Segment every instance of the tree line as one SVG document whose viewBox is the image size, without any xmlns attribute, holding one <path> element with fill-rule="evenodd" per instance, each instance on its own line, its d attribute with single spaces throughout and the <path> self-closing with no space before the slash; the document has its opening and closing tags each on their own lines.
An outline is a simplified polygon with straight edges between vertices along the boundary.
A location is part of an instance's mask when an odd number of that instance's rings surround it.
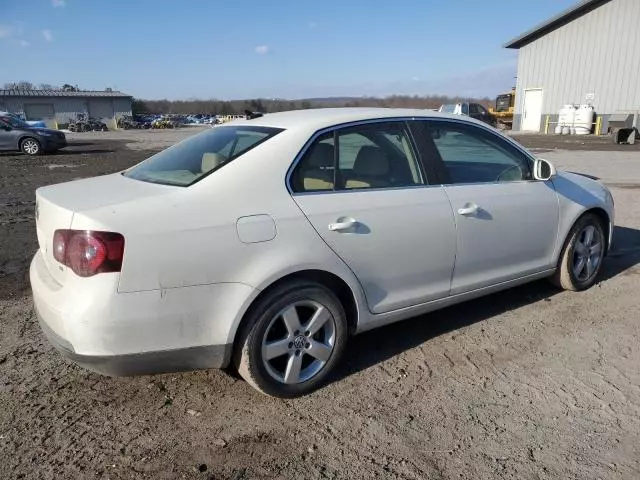
<svg viewBox="0 0 640 480">
<path fill-rule="evenodd" d="M 133 103 L 133 114 L 149 113 L 154 114 L 242 114 L 246 111 L 269 113 L 281 111 L 317 108 L 342 107 L 375 107 L 400 108 L 437 109 L 443 104 L 467 101 L 480 103 L 487 107 L 492 103 L 490 99 L 484 98 L 455 97 L 434 95 L 426 96 L 393 95 L 384 98 L 374 97 L 358 97 L 290 100 L 280 99 L 251 99 L 226 101 L 213 99 L 207 100 L 147 100 L 135 99 Z"/>
<path fill-rule="evenodd" d="M 20 81 L 16 82 L 10 82 L 4 83 L 2 88 L 6 90 L 37 90 L 72 91 L 81 91 L 77 84 L 75 85 L 70 84 L 66 83 L 61 86 L 46 83 L 42 83 L 36 84 L 31 82 L 25 81 Z M 112 91 L 112 88 L 106 88 L 105 91 Z"/>
<path fill-rule="evenodd" d="M 223 114 L 228 115 L 243 114 L 247 111 L 267 113 L 282 111 L 316 108 L 341 107 L 377 107 L 400 108 L 435 109 L 444 104 L 466 101 L 480 103 L 487 107 L 493 102 L 487 98 L 472 98 L 455 96 L 429 95 L 425 96 L 394 95 L 385 97 L 353 97 L 291 100 L 281 99 L 251 99 L 226 101 L 217 99 L 171 100 L 153 100 L 133 99 L 133 114 Z M 69 83 L 59 86 L 43 83 L 37 84 L 26 81 L 4 83 L 3 89 L 12 90 L 38 90 L 82 91 L 77 84 L 73 85 Z M 111 87 L 104 90 L 111 91 Z"/>
</svg>

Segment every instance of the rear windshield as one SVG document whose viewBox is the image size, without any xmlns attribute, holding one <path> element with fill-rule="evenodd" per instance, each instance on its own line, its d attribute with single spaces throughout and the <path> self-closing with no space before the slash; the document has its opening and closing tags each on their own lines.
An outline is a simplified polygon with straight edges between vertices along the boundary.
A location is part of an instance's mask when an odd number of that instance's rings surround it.
<svg viewBox="0 0 640 480">
<path fill-rule="evenodd" d="M 454 113 L 455 111 L 456 105 L 454 104 L 445 104 L 447 105 L 442 105 L 440 111 L 443 113 Z"/>
<path fill-rule="evenodd" d="M 189 138 L 151 157 L 123 173 L 127 177 L 147 182 L 179 186 L 188 186 L 221 167 L 282 131 L 282 129 L 253 126 L 224 126 L 211 129 Z"/>
</svg>

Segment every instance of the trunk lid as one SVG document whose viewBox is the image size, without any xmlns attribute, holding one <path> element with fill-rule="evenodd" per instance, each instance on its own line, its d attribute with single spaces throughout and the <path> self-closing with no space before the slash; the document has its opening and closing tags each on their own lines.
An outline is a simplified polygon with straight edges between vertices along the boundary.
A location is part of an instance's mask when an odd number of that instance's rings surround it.
<svg viewBox="0 0 640 480">
<path fill-rule="evenodd" d="M 75 214 L 87 212 L 119 204 L 127 204 L 133 209 L 137 201 L 151 197 L 181 190 L 181 187 L 172 187 L 144 182 L 128 178 L 117 173 L 114 174 L 74 181 L 40 188 L 36 190 L 36 226 L 38 242 L 48 269 L 53 278 L 60 284 L 64 284 L 69 275 L 75 275 L 72 271 L 55 259 L 53 249 L 53 239 L 55 231 L 59 229 L 72 229 Z M 97 224 L 95 230 L 104 230 L 104 224 Z"/>
</svg>

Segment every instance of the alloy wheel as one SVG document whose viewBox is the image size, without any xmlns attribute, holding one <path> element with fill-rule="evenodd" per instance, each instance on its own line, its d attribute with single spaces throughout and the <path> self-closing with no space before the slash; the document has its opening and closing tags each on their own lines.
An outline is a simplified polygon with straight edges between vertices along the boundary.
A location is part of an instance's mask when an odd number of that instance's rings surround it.
<svg viewBox="0 0 640 480">
<path fill-rule="evenodd" d="M 32 155 L 36 154 L 39 150 L 39 146 L 37 142 L 34 140 L 29 139 L 23 142 L 23 149 L 25 153 Z"/>
<path fill-rule="evenodd" d="M 599 231 L 594 225 L 590 224 L 584 227 L 580 232 L 574 245 L 573 252 L 573 273 L 576 279 L 581 282 L 585 282 L 589 280 L 597 273 L 603 254 L 603 240 Z"/>
<path fill-rule="evenodd" d="M 307 300 L 294 302 L 281 310 L 270 322 L 264 334 L 262 344 L 262 361 L 266 370 L 272 378 L 283 384 L 298 384 L 309 380 L 318 374 L 324 367 L 333 353 L 336 339 L 336 329 L 335 320 L 329 310 L 318 302 Z"/>
</svg>

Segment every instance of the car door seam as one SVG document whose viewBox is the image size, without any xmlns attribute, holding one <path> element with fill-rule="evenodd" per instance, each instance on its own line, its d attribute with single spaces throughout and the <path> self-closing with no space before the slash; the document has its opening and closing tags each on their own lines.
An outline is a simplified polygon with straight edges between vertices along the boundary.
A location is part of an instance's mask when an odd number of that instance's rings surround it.
<svg viewBox="0 0 640 480">
<path fill-rule="evenodd" d="M 369 314 L 374 315 L 374 312 L 372 312 L 369 304 L 369 300 L 367 297 L 366 291 L 359 278 L 353 270 L 345 261 L 331 246 L 320 233 L 299 204 L 295 200 L 293 196 L 290 197 L 294 204 L 300 211 L 311 227 L 316 233 L 320 239 L 338 259 L 353 275 L 355 279 L 360 287 L 362 293 L 365 300 L 367 310 Z"/>
<path fill-rule="evenodd" d="M 451 296 L 452 288 L 453 284 L 453 280 L 455 273 L 457 263 L 458 247 L 458 238 L 459 234 L 458 229 L 458 220 L 455 214 L 455 211 L 451 199 L 448 194 L 446 187 L 443 184 L 442 188 L 445 195 L 449 203 L 450 207 L 451 214 L 453 219 L 455 233 L 454 256 L 454 260 L 450 278 L 450 280 L 448 296 Z"/>
</svg>

